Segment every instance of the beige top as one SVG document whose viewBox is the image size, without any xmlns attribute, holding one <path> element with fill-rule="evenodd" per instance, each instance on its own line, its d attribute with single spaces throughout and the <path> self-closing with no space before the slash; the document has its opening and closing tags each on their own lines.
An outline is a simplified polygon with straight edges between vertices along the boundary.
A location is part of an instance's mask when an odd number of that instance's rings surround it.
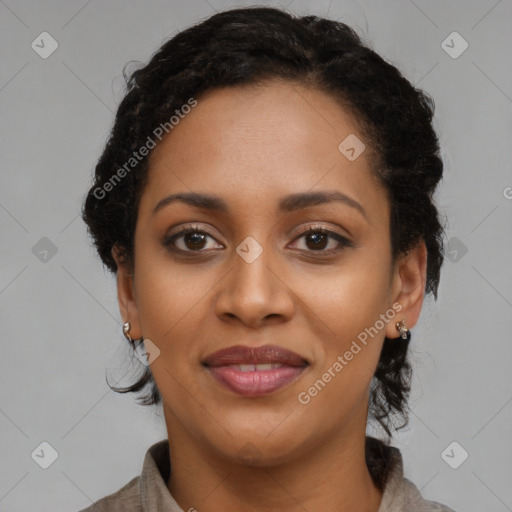
<svg viewBox="0 0 512 512">
<path fill-rule="evenodd" d="M 144 460 L 141 475 L 135 477 L 124 486 L 116 492 L 99 500 L 80 512 L 186 512 L 179 506 L 170 493 L 166 485 L 170 474 L 169 442 L 165 439 L 154 444 L 147 450 Z M 384 463 L 390 470 L 385 481 L 383 496 L 378 512 L 454 512 L 452 509 L 437 502 L 424 500 L 416 486 L 404 477 L 402 456 L 397 448 L 389 446 L 372 438 L 366 438 L 372 441 L 371 446 L 367 444 L 367 449 L 371 450 L 367 462 L 371 472 L 373 466 Z"/>
</svg>

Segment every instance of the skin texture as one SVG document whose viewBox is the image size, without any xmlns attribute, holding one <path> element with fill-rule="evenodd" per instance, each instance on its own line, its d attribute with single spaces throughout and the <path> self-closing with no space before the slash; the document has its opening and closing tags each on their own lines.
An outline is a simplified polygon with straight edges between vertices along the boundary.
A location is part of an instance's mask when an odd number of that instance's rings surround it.
<svg viewBox="0 0 512 512">
<path fill-rule="evenodd" d="M 238 86 L 209 91 L 198 99 L 198 104 L 150 154 L 149 180 L 141 198 L 135 235 L 135 264 L 133 272 L 112 251 L 118 264 L 118 297 L 123 320 L 131 322 L 131 337 L 150 339 L 161 351 L 150 367 L 161 393 L 173 467 L 168 489 L 185 511 L 193 507 L 201 512 L 224 510 L 271 511 L 377 511 L 382 495 L 372 481 L 363 456 L 370 384 L 385 337 L 398 338 L 395 322 L 404 319 L 409 329 L 417 323 L 425 290 L 426 252 L 424 242 L 392 263 L 389 229 L 389 204 L 385 190 L 373 174 L 369 148 L 351 162 L 337 148 L 350 133 L 365 141 L 355 120 L 330 94 L 296 83 L 271 80 L 257 86 Z M 218 384 L 200 363 L 214 351 L 234 345 L 260 346 L 266 343 L 280 345 L 307 359 L 311 363 L 298 379 L 270 395 L 254 398 L 241 396 Z M 365 328 L 372 326 L 396 302 L 403 307 L 306 406 L 296 398 L 327 371 Z M 287 213 L 277 213 L 278 200 L 286 194 L 336 189 L 362 204 L 365 214 L 342 202 L 326 203 Z M 229 213 L 211 212 L 174 201 L 153 215 L 153 207 L 170 193 L 194 191 L 220 196 L 228 203 Z M 179 256 L 164 245 L 164 238 L 189 223 L 210 234 L 198 245 L 186 235 L 175 240 L 175 246 L 189 253 Z M 320 226 L 346 237 L 351 243 L 345 247 L 331 237 L 319 244 L 300 229 Z M 254 238 L 264 251 L 250 264 L 235 251 L 248 235 Z"/>
</svg>

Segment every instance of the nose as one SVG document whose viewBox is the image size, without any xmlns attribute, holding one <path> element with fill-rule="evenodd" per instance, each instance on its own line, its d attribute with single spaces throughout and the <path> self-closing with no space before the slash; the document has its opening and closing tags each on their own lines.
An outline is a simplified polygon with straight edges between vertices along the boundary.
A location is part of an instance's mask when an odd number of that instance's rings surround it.
<svg viewBox="0 0 512 512">
<path fill-rule="evenodd" d="M 242 243 L 240 253 L 234 254 L 232 267 L 220 284 L 219 293 L 216 298 L 215 312 L 222 321 L 229 322 L 240 322 L 252 328 L 258 328 L 268 324 L 281 323 L 291 320 L 294 309 L 294 301 L 293 284 L 287 274 L 278 267 L 278 263 L 270 258 L 270 249 L 265 249 L 254 259 L 245 256 Z M 249 253 L 255 248 L 249 246 Z"/>
</svg>

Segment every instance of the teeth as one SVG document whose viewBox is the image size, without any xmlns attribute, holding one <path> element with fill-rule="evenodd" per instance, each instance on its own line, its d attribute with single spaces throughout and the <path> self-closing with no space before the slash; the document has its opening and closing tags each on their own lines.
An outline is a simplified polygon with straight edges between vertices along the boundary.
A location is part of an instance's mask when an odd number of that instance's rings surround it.
<svg viewBox="0 0 512 512">
<path fill-rule="evenodd" d="M 261 371 L 270 370 L 282 367 L 282 364 L 278 363 L 275 364 L 271 363 L 264 364 L 248 364 L 232 365 L 233 368 L 237 369 L 242 372 L 257 371 Z"/>
<path fill-rule="evenodd" d="M 277 368 L 281 366 L 280 364 L 258 364 L 257 366 L 256 364 L 256 369 L 261 371 L 264 370 L 269 370 L 273 369 L 277 367 Z"/>
</svg>

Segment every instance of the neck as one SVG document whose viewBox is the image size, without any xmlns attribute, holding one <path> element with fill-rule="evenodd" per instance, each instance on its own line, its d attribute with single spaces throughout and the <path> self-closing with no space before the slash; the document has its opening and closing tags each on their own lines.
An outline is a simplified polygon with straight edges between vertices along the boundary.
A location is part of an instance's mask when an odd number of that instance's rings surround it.
<svg viewBox="0 0 512 512">
<path fill-rule="evenodd" d="M 254 467 L 221 457 L 206 447 L 198 444 L 170 413 L 166 412 L 166 420 L 170 443 L 171 475 L 168 482 L 168 489 L 181 508 L 186 511 L 216 512 L 220 510 L 239 510 L 265 512 L 275 511 L 292 512 L 310 510 L 345 512 L 356 510 L 363 512 L 378 512 L 383 493 L 373 482 L 365 460 L 365 433 L 354 435 L 337 436 L 328 442 L 310 448 L 291 460 L 280 464 Z"/>
</svg>

